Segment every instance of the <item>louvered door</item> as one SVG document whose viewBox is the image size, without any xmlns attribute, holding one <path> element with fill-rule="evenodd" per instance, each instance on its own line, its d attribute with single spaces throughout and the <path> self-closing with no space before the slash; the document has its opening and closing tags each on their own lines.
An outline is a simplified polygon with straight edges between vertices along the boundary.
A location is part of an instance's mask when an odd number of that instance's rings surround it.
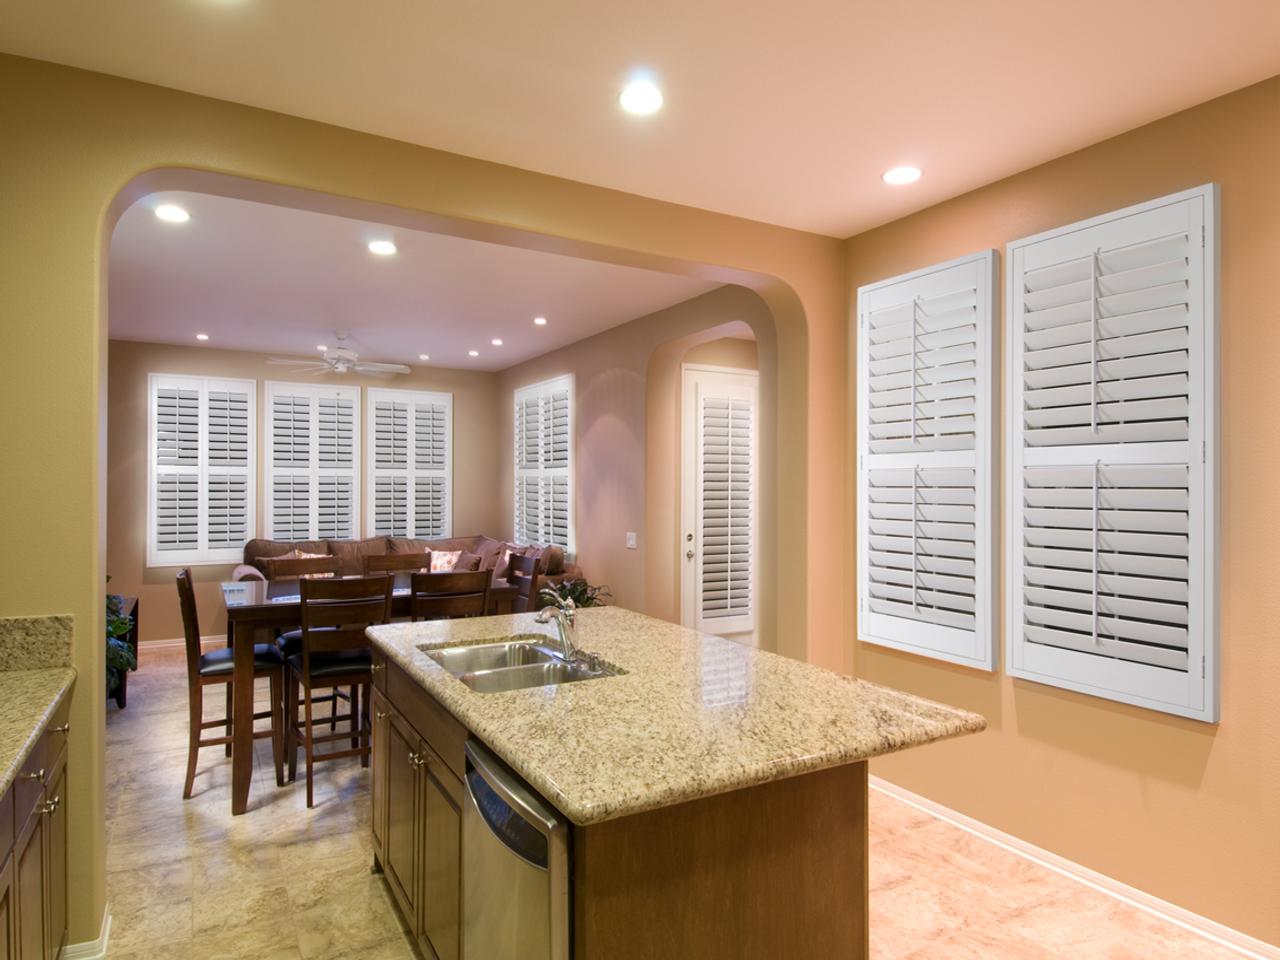
<svg viewBox="0 0 1280 960">
<path fill-rule="evenodd" d="M 166 565 L 234 562 L 240 559 L 243 545 L 254 533 L 254 414 L 256 387 L 255 382 L 154 374 L 149 377 L 150 409 L 150 457 L 148 565 Z"/>
<path fill-rule="evenodd" d="M 573 384 L 570 376 L 523 387 L 515 393 L 513 429 L 515 472 L 513 514 L 515 541 L 520 544 L 555 544 L 572 553 L 573 546 L 572 407 Z"/>
<path fill-rule="evenodd" d="M 1215 190 L 1207 186 L 1010 244 L 1010 568 L 1017 582 L 1010 596 L 1009 661 L 1013 675 L 1208 721 L 1217 718 L 1216 537 L 1216 445 Z"/>
<path fill-rule="evenodd" d="M 368 390 L 368 432 L 371 446 L 368 458 L 370 499 L 367 527 L 372 534 L 422 538 L 441 538 L 451 536 L 451 460 L 452 394 L 378 389 Z"/>
<path fill-rule="evenodd" d="M 266 386 L 267 418 L 267 527 L 271 538 L 288 541 L 324 539 L 352 539 L 359 536 L 358 509 L 359 495 L 358 468 L 360 391 L 357 387 L 268 382 Z"/>
<path fill-rule="evenodd" d="M 755 630 L 757 467 L 757 378 L 756 373 L 686 364 L 683 374 L 685 440 L 682 566 L 684 621 L 695 629 L 722 635 L 745 634 Z"/>
<path fill-rule="evenodd" d="M 858 297 L 858 639 L 984 669 L 994 668 L 993 617 L 993 408 L 994 250 L 859 288 Z"/>
</svg>

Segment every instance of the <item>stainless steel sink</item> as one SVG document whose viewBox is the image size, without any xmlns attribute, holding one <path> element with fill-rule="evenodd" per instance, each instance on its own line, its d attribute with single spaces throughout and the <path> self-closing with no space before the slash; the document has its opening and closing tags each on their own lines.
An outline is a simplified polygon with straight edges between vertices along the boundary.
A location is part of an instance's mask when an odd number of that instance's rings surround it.
<svg viewBox="0 0 1280 960">
<path fill-rule="evenodd" d="M 439 649 L 429 652 L 430 657 L 451 673 L 457 676 L 473 672 L 508 668 L 542 663 L 559 659 L 553 649 L 547 645 L 548 638 L 540 633 L 513 636 L 508 642 L 484 642 L 472 645 Z"/>
<path fill-rule="evenodd" d="M 580 681 L 615 675 L 623 672 L 597 660 L 577 659 L 567 662 L 552 648 L 546 645 L 547 638 L 541 634 L 518 635 L 505 642 L 493 642 L 427 651 L 429 656 L 474 691 L 481 693 L 493 693 Z"/>
</svg>

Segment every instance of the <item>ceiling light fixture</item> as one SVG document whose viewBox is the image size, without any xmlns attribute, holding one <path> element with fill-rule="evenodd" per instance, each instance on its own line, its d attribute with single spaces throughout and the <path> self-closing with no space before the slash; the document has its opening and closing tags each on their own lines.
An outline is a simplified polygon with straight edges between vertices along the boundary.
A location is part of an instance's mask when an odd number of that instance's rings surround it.
<svg viewBox="0 0 1280 960">
<path fill-rule="evenodd" d="M 368 242 L 368 248 L 371 253 L 380 256 L 387 256 L 394 255 L 397 251 L 396 245 L 390 240 L 381 239 Z"/>
<path fill-rule="evenodd" d="M 534 318 L 535 325 L 543 326 L 547 325 L 547 318 L 540 316 Z"/>
<path fill-rule="evenodd" d="M 923 172 L 918 168 L 910 166 L 899 166 L 888 170 L 882 174 L 882 179 L 886 184 L 895 185 L 906 185 L 919 180 Z"/>
<path fill-rule="evenodd" d="M 479 352 L 476 350 L 469 350 L 468 353 L 469 356 L 474 358 L 479 356 Z"/>
<path fill-rule="evenodd" d="M 503 339 L 495 338 L 491 340 L 492 345 L 496 347 L 501 347 L 503 344 Z"/>
<path fill-rule="evenodd" d="M 198 333 L 195 335 L 197 340 L 202 341 L 209 341 L 209 335 L 205 333 Z"/>
<path fill-rule="evenodd" d="M 429 355 L 424 353 L 419 355 L 420 361 L 429 361 L 430 359 Z"/>
<path fill-rule="evenodd" d="M 619 101 L 623 109 L 630 114 L 641 116 L 650 115 L 658 111 L 663 105 L 664 99 L 661 91 L 651 79 L 645 78 L 636 78 L 629 82 L 622 91 L 619 97 Z"/>
<path fill-rule="evenodd" d="M 190 218 L 189 213 L 183 208 L 174 204 L 162 204 L 155 209 L 155 215 L 161 220 L 172 223 L 186 223 Z"/>
<path fill-rule="evenodd" d="M 317 350 L 322 352 L 327 351 L 328 348 L 327 345 L 322 344 L 317 346 Z"/>
</svg>

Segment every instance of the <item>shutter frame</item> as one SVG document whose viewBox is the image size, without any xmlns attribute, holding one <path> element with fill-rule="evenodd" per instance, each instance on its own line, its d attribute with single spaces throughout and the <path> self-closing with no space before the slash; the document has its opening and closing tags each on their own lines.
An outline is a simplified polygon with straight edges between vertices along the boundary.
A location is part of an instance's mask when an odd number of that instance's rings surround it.
<svg viewBox="0 0 1280 960">
<path fill-rule="evenodd" d="M 861 641 L 985 670 L 995 670 L 996 588 L 995 378 L 997 369 L 995 347 L 997 254 L 989 249 L 860 287 L 853 330 L 857 351 L 857 637 Z M 906 374 L 887 372 L 881 358 L 908 356 L 911 364 L 892 362 Z M 878 426 L 884 419 L 910 417 L 910 429 Z M 901 533 L 914 533 L 912 551 L 903 554 Z M 970 525 L 954 549 L 948 547 L 954 532 Z M 912 330 L 920 331 L 905 348 L 895 346 Z M 972 324 L 964 323 L 965 310 L 971 311 Z"/>
<path fill-rule="evenodd" d="M 256 421 L 257 381 L 154 373 L 148 375 L 148 418 L 147 567 L 157 567 L 235 563 L 242 559 L 244 542 L 256 535 Z"/>
<path fill-rule="evenodd" d="M 571 374 L 517 388 L 513 397 L 513 539 L 517 544 L 558 545 L 571 557 L 575 552 L 574 492 L 575 404 L 574 380 Z"/>
<path fill-rule="evenodd" d="M 1008 456 L 1006 470 L 1009 511 L 1006 530 L 1011 589 L 1007 601 L 1006 655 L 1011 676 L 1208 722 L 1219 718 L 1218 509 L 1218 187 L 1210 184 L 1136 205 L 1009 243 L 1006 299 Z M 1131 430 L 1100 432 L 1096 443 L 1030 444 L 1026 440 L 1027 386 L 1023 379 L 1025 275 L 1065 263 L 1073 249 L 1090 250 L 1121 268 L 1138 259 L 1129 254 L 1186 230 L 1185 318 L 1180 325 L 1168 308 L 1153 305 L 1172 291 L 1166 287 L 1145 298 L 1151 313 L 1138 315 L 1149 331 L 1186 325 L 1186 382 L 1140 380 L 1110 380 L 1080 391 L 1174 396 L 1185 393 L 1185 426 L 1153 428 L 1142 416 L 1180 416 L 1169 403 L 1137 409 Z M 1098 615 L 1105 619 L 1065 639 L 1077 648 L 1053 647 L 1031 618 L 1071 622 L 1058 605 L 1042 608 L 1041 601 L 1057 598 L 1039 590 L 1041 580 L 1063 577 L 1042 567 L 1056 558 L 1031 541 L 1047 536 L 1036 532 L 1050 516 L 1043 507 L 1070 506 L 1069 522 L 1083 526 L 1090 516 L 1078 512 L 1084 489 L 1074 484 L 1048 496 L 1026 492 L 1037 471 L 1099 470 L 1105 475 L 1158 469 L 1162 466 L 1186 469 L 1186 566 L 1177 565 L 1174 552 L 1163 548 L 1180 528 L 1173 499 L 1164 493 L 1141 505 L 1100 483 L 1098 497 L 1144 513 L 1111 512 L 1100 502 L 1099 535 L 1082 530 L 1099 559 L 1083 597 L 1097 596 Z M 1153 281 L 1161 271 L 1150 268 L 1114 283 L 1115 268 L 1101 276 L 1093 302 L 1110 297 L 1113 286 Z M 1164 578 L 1144 588 L 1108 569 L 1113 561 Z M 1149 646 L 1126 650 L 1110 638 L 1139 633 Z M 1185 669 L 1176 647 L 1182 617 L 1187 620 Z M 1073 439 L 1091 439 L 1087 424 Z M 1113 316 L 1100 310 L 1099 328 Z M 1082 594 L 1075 594 L 1069 603 L 1082 607 Z M 1150 377 L 1157 373 L 1149 363 L 1143 371 Z M 1142 376 L 1137 366 L 1124 374 Z"/>
<path fill-rule="evenodd" d="M 367 480 L 366 529 L 369 534 L 440 540 L 452 536 L 453 393 L 373 388 L 367 388 L 367 443 L 366 470 Z"/>
</svg>

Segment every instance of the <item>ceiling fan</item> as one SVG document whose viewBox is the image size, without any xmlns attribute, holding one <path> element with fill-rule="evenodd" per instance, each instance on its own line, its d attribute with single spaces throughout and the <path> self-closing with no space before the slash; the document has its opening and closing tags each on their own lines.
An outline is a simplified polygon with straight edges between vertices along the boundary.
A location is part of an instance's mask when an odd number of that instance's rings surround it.
<svg viewBox="0 0 1280 960">
<path fill-rule="evenodd" d="M 361 361 L 356 351 L 346 344 L 346 334 L 339 332 L 336 336 L 336 346 L 328 349 L 320 359 L 310 360 L 276 357 L 268 357 L 267 364 L 289 366 L 301 372 L 318 375 L 354 373 L 382 377 L 410 373 L 410 367 L 403 364 Z"/>
</svg>

